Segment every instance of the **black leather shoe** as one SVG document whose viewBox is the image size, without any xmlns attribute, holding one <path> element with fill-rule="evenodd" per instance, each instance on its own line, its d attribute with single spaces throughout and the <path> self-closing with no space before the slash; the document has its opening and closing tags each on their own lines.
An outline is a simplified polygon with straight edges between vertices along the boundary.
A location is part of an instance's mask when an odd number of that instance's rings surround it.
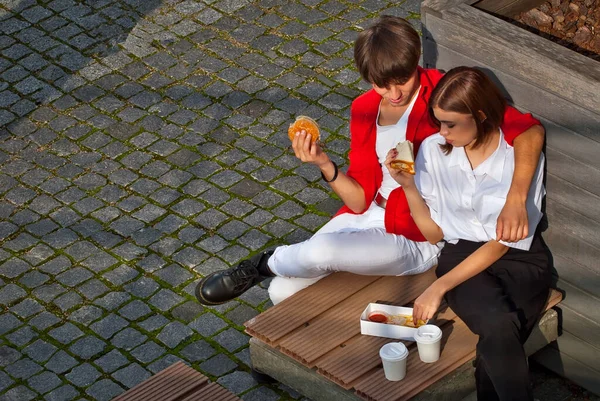
<svg viewBox="0 0 600 401">
<path fill-rule="evenodd" d="M 218 305 L 229 301 L 240 296 L 249 289 L 272 275 L 269 271 L 267 265 L 267 261 L 273 252 L 270 251 L 257 254 L 249 259 L 241 261 L 237 266 L 212 273 L 202 279 L 196 287 L 195 294 L 200 303 L 206 305 Z"/>
</svg>

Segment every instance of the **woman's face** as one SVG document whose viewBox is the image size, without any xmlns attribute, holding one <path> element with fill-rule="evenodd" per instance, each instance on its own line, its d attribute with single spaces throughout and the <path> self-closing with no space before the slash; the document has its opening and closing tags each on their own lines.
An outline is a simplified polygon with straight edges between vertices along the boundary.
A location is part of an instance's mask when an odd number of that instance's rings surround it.
<svg viewBox="0 0 600 401">
<path fill-rule="evenodd" d="M 380 87 L 372 83 L 373 88 L 379 95 L 383 97 L 386 102 L 393 107 L 403 107 L 408 105 L 415 94 L 419 87 L 418 74 L 416 70 L 411 77 L 405 83 L 399 84 L 400 83 L 391 84 L 387 87 Z"/>
<path fill-rule="evenodd" d="M 435 118 L 440 122 L 440 133 L 445 139 L 447 143 L 455 147 L 464 147 L 473 143 L 477 137 L 477 126 L 475 120 L 471 114 L 465 114 L 454 112 L 444 110 L 438 107 L 434 107 L 433 110 Z"/>
</svg>

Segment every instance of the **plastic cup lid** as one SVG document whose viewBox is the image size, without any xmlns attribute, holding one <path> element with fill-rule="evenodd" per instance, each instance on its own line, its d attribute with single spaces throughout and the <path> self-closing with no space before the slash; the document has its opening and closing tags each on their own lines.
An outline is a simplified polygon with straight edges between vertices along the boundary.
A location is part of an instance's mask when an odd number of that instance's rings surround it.
<svg viewBox="0 0 600 401">
<path fill-rule="evenodd" d="M 424 325 L 419 327 L 414 335 L 415 341 L 422 343 L 434 343 L 440 340 L 442 336 L 442 331 L 438 326 L 432 325 Z"/>
<path fill-rule="evenodd" d="M 401 360 L 407 357 L 408 353 L 408 350 L 404 344 L 400 342 L 396 342 L 392 343 L 388 343 L 382 346 L 380 350 L 380 357 L 389 360 Z"/>
</svg>

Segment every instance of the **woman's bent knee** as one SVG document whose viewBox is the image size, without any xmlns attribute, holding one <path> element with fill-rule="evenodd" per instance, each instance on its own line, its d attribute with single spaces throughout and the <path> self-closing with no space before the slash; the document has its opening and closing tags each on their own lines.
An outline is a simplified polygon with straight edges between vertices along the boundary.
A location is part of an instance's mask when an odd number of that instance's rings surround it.
<svg viewBox="0 0 600 401">
<path fill-rule="evenodd" d="M 518 340 L 520 337 L 520 325 L 516 314 L 512 313 L 502 313 L 498 314 L 492 314 L 480 317 L 475 324 L 471 324 L 475 327 L 469 327 L 474 333 L 479 335 L 482 340 L 497 341 L 504 339 L 514 338 Z"/>
</svg>

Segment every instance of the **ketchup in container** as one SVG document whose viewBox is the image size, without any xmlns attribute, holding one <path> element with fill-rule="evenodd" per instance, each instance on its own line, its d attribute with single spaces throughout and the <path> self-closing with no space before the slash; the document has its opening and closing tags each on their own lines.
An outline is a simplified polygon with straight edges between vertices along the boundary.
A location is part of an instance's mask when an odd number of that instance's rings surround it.
<svg viewBox="0 0 600 401">
<path fill-rule="evenodd" d="M 379 323 L 386 323 L 389 321 L 390 317 L 386 312 L 378 311 L 373 311 L 369 313 L 368 318 L 369 321 Z"/>
</svg>

